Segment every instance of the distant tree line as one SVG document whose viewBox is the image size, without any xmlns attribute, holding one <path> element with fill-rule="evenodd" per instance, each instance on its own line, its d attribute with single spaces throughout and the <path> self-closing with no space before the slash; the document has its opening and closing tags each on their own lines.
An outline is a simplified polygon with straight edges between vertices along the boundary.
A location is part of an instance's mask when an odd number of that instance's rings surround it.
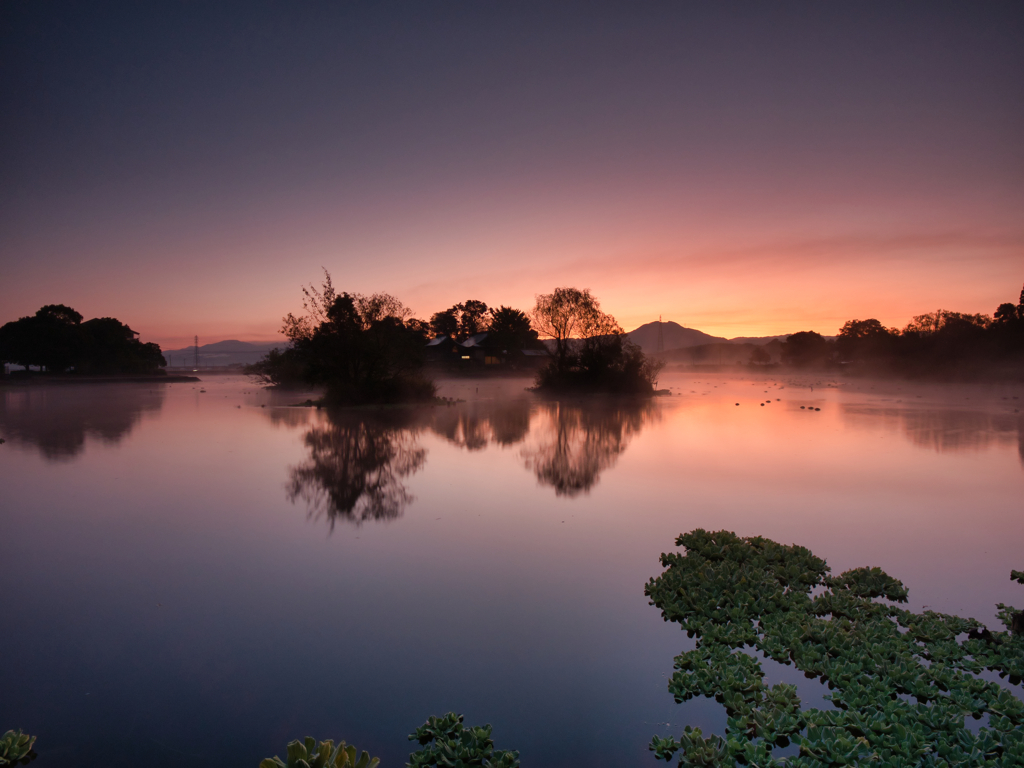
<svg viewBox="0 0 1024 768">
<path fill-rule="evenodd" d="M 942 310 L 917 316 L 903 329 L 887 328 L 876 319 L 846 321 L 833 343 L 811 330 L 788 336 L 782 347 L 782 362 L 797 367 L 829 365 L 872 372 L 912 375 L 945 374 L 967 374 L 974 370 L 1002 365 L 1014 367 L 1024 365 L 1024 289 L 1018 302 L 999 304 L 992 316 Z"/>
<path fill-rule="evenodd" d="M 77 374 L 157 374 L 166 363 L 157 344 L 139 342 L 137 332 L 114 318 L 96 318 L 83 322 L 82 315 L 70 307 L 59 304 L 42 306 L 33 316 L 23 317 L 0 327 L 0 362 L 28 367 L 37 366 L 51 373 L 62 373 L 73 371 Z"/>
</svg>

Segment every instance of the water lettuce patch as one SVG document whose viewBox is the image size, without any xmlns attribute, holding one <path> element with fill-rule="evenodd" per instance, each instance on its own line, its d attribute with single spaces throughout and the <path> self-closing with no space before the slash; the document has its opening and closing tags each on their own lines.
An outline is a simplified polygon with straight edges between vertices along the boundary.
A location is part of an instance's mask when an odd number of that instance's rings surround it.
<svg viewBox="0 0 1024 768">
<path fill-rule="evenodd" d="M 897 606 L 907 601 L 907 588 L 878 568 L 858 568 L 833 577 L 826 563 L 803 547 L 782 545 L 761 537 L 741 538 L 726 530 L 712 533 L 699 529 L 680 536 L 675 543 L 686 551 L 661 555 L 664 572 L 647 584 L 644 591 L 666 620 L 676 622 L 697 642 L 695 650 L 678 655 L 668 689 L 679 703 L 701 695 L 723 703 L 728 717 L 724 738 L 687 727 L 678 738 L 653 738 L 649 748 L 667 762 L 677 755 L 679 766 L 805 766 L 812 768 L 873 763 L 888 766 L 1024 766 L 1024 704 L 1005 687 L 976 676 L 989 670 L 1017 685 L 1024 676 L 1024 636 L 1019 635 L 1020 611 L 999 603 L 999 617 L 1009 631 L 990 631 L 977 621 L 928 611 L 918 615 Z M 794 685 L 765 686 L 759 661 L 745 647 L 827 683 L 835 710 L 803 709 Z M 965 719 L 988 715 L 988 725 L 975 733 L 965 727 Z M 798 757 L 773 757 L 773 750 L 798 744 Z M 1024 574 L 1013 571 L 1012 578 L 1020 582 Z"/>
</svg>

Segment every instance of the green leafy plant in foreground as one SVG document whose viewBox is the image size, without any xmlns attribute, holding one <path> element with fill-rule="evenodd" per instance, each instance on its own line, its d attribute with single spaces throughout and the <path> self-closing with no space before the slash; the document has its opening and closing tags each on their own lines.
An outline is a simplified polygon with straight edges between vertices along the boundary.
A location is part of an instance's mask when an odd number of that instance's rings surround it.
<svg viewBox="0 0 1024 768">
<path fill-rule="evenodd" d="M 450 712 L 440 717 L 431 717 L 408 738 L 417 741 L 425 748 L 411 754 L 407 768 L 468 768 L 475 765 L 484 768 L 519 768 L 519 753 L 515 751 L 495 751 L 491 735 L 492 725 L 463 727 L 463 716 Z"/>
<path fill-rule="evenodd" d="M 645 592 L 667 621 L 677 622 L 697 643 L 695 649 L 677 656 L 669 690 L 679 703 L 701 695 L 723 703 L 728 718 L 725 736 L 707 736 L 688 726 L 679 738 L 653 738 L 649 748 L 667 762 L 678 754 L 679 766 L 797 766 L 815 768 L 873 763 L 898 768 L 913 766 L 1024 766 L 1024 704 L 1005 687 L 978 677 L 988 670 L 1018 685 L 1024 675 L 1024 638 L 1015 627 L 1021 612 L 1000 603 L 1000 619 L 1015 632 L 991 632 L 976 621 L 929 611 L 916 615 L 893 604 L 907 602 L 907 588 L 877 568 L 860 568 L 832 577 L 825 562 L 800 546 L 785 546 L 761 537 L 742 538 L 725 531 L 710 533 L 699 528 L 676 539 L 686 553 L 662 554 L 663 574 L 647 583 Z M 828 685 L 834 710 L 802 709 L 795 685 L 766 686 L 756 653 L 799 669 Z M 773 756 L 773 749 L 798 744 L 799 755 L 787 758 Z M 964 727 L 967 716 L 989 720 L 976 734 Z M 1024 573 L 1013 572 L 1013 578 L 1021 582 Z"/>
<path fill-rule="evenodd" d="M 0 737 L 0 766 L 10 766 L 29 763 L 36 756 L 32 749 L 37 737 L 23 733 L 20 729 L 16 731 L 10 729 Z"/>
<path fill-rule="evenodd" d="M 467 727 L 463 725 L 463 716 L 450 712 L 440 717 L 431 717 L 408 738 L 418 741 L 422 748 L 410 755 L 409 768 L 519 768 L 519 752 L 495 750 L 491 736 L 492 725 Z M 308 737 L 303 741 L 294 740 L 287 745 L 287 763 L 278 757 L 263 759 L 259 768 L 375 768 L 380 762 L 378 758 L 371 758 L 365 750 L 356 760 L 356 748 L 342 741 L 336 748 L 333 741 L 316 742 L 314 738 Z"/>
<path fill-rule="evenodd" d="M 318 743 L 311 737 L 306 737 L 304 741 L 294 740 L 287 745 L 287 761 L 282 761 L 279 757 L 267 758 L 261 761 L 259 768 L 375 768 L 380 763 L 379 758 L 373 758 L 364 750 L 357 759 L 357 751 L 355 747 L 342 741 L 336 746 L 332 740 L 323 741 Z"/>
</svg>

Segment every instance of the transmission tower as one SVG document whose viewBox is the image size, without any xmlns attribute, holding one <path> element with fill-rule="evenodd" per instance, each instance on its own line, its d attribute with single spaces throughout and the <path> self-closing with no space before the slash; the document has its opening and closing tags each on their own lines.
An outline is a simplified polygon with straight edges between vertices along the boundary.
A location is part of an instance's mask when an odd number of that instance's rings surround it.
<svg viewBox="0 0 1024 768">
<path fill-rule="evenodd" d="M 198 337 L 197 334 L 194 338 L 194 368 L 198 369 L 199 362 L 198 353 Z"/>
<path fill-rule="evenodd" d="M 657 343 L 656 352 L 660 354 L 664 351 L 663 324 L 662 321 L 662 316 L 659 314 L 658 328 Z"/>
</svg>

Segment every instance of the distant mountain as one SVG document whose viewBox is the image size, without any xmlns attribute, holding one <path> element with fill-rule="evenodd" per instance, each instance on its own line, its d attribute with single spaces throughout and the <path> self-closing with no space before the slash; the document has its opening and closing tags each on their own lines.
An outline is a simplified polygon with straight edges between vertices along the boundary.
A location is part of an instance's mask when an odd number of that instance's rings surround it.
<svg viewBox="0 0 1024 768">
<path fill-rule="evenodd" d="M 737 337 L 729 339 L 713 336 L 695 329 L 687 328 L 671 321 L 661 322 L 663 333 L 663 351 L 669 350 L 696 347 L 714 343 L 764 345 L 777 341 L 783 342 L 790 334 L 756 337 Z M 658 328 L 659 322 L 655 321 L 643 325 L 626 335 L 641 347 L 645 353 L 653 353 L 657 351 Z M 834 340 L 836 336 L 823 336 L 827 340 Z"/>
<path fill-rule="evenodd" d="M 283 349 L 287 347 L 287 342 L 273 342 L 253 343 L 236 340 L 227 340 L 198 346 L 199 367 L 225 366 L 254 363 L 263 357 L 272 349 Z M 190 346 L 182 349 L 162 350 L 169 367 L 189 367 L 195 364 L 195 347 Z"/>
<path fill-rule="evenodd" d="M 727 342 L 725 338 L 712 336 L 698 330 L 684 327 L 672 321 L 660 322 L 663 339 L 663 350 L 698 346 L 716 342 Z M 653 353 L 657 351 L 658 341 L 659 322 L 655 321 L 641 326 L 627 334 L 631 341 L 640 346 L 645 353 Z"/>
</svg>

